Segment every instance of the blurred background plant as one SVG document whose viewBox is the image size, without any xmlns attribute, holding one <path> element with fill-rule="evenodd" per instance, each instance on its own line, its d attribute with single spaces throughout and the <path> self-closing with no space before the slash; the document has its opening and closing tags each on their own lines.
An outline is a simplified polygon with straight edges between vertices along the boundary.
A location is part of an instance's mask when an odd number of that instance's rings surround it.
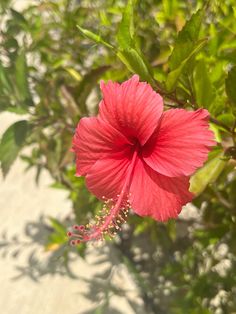
<svg viewBox="0 0 236 314">
<path fill-rule="evenodd" d="M 35 180 L 39 184 L 41 171 L 46 168 L 54 180 L 53 188 L 67 189 L 74 210 L 64 222 L 51 217 L 47 240 L 41 242 L 47 249 L 62 257 L 64 267 L 68 267 L 71 254 L 77 253 L 79 258 L 86 257 L 86 244 L 72 249 L 67 244 L 66 231 L 68 226 L 75 222 L 83 224 L 88 222 L 101 205 L 86 189 L 83 178 L 75 177 L 74 157 L 70 150 L 74 130 L 81 117 L 96 114 L 100 97 L 99 80 L 123 81 L 135 73 L 139 74 L 142 80 L 149 82 L 164 98 L 166 108 L 174 107 L 194 110 L 200 107 L 207 108 L 211 115 L 211 127 L 215 134 L 218 145 L 210 154 L 208 162 L 191 179 L 191 190 L 198 195 L 177 221 L 170 221 L 165 224 L 131 215 L 125 228 L 110 244 L 123 264 L 133 276 L 146 309 L 147 313 L 188 313 L 192 314 L 223 313 L 236 313 L 236 171 L 236 5 L 234 0 L 221 1 L 148 0 L 113 0 L 79 1 L 71 0 L 39 1 L 20 12 L 13 9 L 9 0 L 3 0 L 0 5 L 1 26 L 0 41 L 0 110 L 13 112 L 23 117 L 8 128 L 2 137 L 0 145 L 0 157 L 2 173 L 5 177 L 19 154 L 29 168 L 33 167 L 37 169 Z M 109 291 L 103 304 L 99 313 L 105 313 L 109 305 Z M 21 149 L 30 147 L 27 154 L 22 154 Z M 109 287 L 113 294 L 122 292 Z M 9 240 L 3 239 L 6 248 Z"/>
</svg>

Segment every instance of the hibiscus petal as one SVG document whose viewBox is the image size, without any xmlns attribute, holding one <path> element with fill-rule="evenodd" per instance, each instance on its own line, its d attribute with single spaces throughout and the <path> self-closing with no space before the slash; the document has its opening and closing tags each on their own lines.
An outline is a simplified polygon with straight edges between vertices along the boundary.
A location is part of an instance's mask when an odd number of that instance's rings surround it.
<svg viewBox="0 0 236 314">
<path fill-rule="evenodd" d="M 137 137 L 141 145 L 145 144 L 156 128 L 163 111 L 163 102 L 162 97 L 153 90 L 150 85 L 144 82 L 139 82 L 139 78 L 138 75 L 134 75 L 131 79 L 121 84 L 115 83 L 110 81 L 106 84 L 101 81 L 101 88 L 103 95 L 103 100 L 100 104 L 99 114 L 102 119 L 110 123 L 111 125 L 131 139 Z"/>
<path fill-rule="evenodd" d="M 184 205 L 192 200 L 193 194 L 188 191 L 189 187 L 189 178 L 187 177 L 170 178 L 157 173 L 144 162 L 140 159 L 138 159 L 134 169 L 130 190 L 131 195 L 130 198 L 131 206 L 135 213 L 141 216 L 150 216 L 159 221 L 165 221 L 171 218 L 176 218 Z"/>
<path fill-rule="evenodd" d="M 119 131 L 115 129 L 109 124 L 95 117 L 89 118 L 82 118 L 79 123 L 76 130 L 73 140 L 73 149 L 76 155 L 76 161 L 77 175 L 86 175 L 86 174 L 94 164 L 97 160 L 108 154 L 118 151 L 122 150 L 129 142 Z"/>
<path fill-rule="evenodd" d="M 98 160 L 90 170 L 86 178 L 86 184 L 89 190 L 99 198 L 101 199 L 104 197 L 107 199 L 116 198 L 118 194 L 120 194 L 125 184 L 125 180 L 127 179 L 128 168 L 129 168 L 131 162 L 131 158 L 126 157 L 129 155 L 127 152 L 119 152 L 121 153 L 116 153 L 106 158 Z"/>
<path fill-rule="evenodd" d="M 164 112 L 159 128 L 145 146 L 143 150 L 143 158 L 148 165 L 161 174 L 172 177 L 181 176 L 189 176 L 206 161 L 210 147 L 215 145 L 213 132 L 209 130 L 209 126 L 208 121 L 209 115 L 208 111 L 204 109 L 200 109 L 194 112 L 181 109 L 173 109 Z"/>
</svg>

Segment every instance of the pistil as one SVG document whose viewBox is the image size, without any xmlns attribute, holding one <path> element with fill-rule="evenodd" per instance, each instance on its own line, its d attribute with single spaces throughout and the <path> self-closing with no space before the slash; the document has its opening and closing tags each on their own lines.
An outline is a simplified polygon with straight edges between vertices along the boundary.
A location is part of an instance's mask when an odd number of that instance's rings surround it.
<svg viewBox="0 0 236 314">
<path fill-rule="evenodd" d="M 72 240 L 70 241 L 71 245 L 76 245 L 82 242 L 95 241 L 99 240 L 103 240 L 106 235 L 111 238 L 115 236 L 118 230 L 120 230 L 123 223 L 126 222 L 129 210 L 131 209 L 131 205 L 129 199 L 129 188 L 135 164 L 136 159 L 138 155 L 138 150 L 135 150 L 133 154 L 132 158 L 125 181 L 124 185 L 120 194 L 114 199 L 107 199 L 104 203 L 103 207 L 99 214 L 95 216 L 95 222 L 85 225 L 77 225 L 73 226 L 73 231 L 69 231 L 67 234 Z"/>
</svg>

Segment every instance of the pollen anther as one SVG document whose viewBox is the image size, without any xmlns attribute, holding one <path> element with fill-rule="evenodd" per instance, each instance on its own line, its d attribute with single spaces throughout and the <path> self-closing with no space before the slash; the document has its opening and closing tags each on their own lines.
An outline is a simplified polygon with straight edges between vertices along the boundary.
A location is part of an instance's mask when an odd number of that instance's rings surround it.
<svg viewBox="0 0 236 314">
<path fill-rule="evenodd" d="M 89 223 L 85 225 L 75 225 L 72 227 L 75 232 L 68 231 L 67 236 L 73 239 L 69 242 L 74 246 L 84 242 L 86 242 L 91 240 L 95 241 L 104 240 L 104 236 L 108 236 L 111 240 L 117 233 L 117 231 L 121 230 L 121 225 L 125 222 L 128 215 L 129 208 L 130 208 L 129 201 L 126 196 L 124 198 L 124 193 L 119 194 L 121 195 L 117 195 L 118 198 L 115 203 L 113 199 L 108 199 L 104 201 L 104 204 L 99 214 L 95 215 L 95 219 L 94 223 Z"/>
</svg>

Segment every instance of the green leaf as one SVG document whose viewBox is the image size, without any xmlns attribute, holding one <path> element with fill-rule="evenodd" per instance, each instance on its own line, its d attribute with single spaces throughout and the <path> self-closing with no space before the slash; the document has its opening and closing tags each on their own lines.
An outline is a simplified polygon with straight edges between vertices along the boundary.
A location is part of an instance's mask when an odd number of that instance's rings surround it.
<svg viewBox="0 0 236 314">
<path fill-rule="evenodd" d="M 138 51 L 133 48 L 130 48 L 119 51 L 118 51 L 117 55 L 120 59 L 127 67 L 131 72 L 136 73 L 140 76 L 141 79 L 150 83 L 151 83 L 153 79 L 152 78 L 151 71 L 147 63 L 141 54 L 137 52 Z"/>
<path fill-rule="evenodd" d="M 191 58 L 203 48 L 206 43 L 207 39 L 198 40 L 200 28 L 202 21 L 203 14 L 202 9 L 193 14 L 190 20 L 188 20 L 183 28 L 179 33 L 173 50 L 169 58 L 169 66 L 171 71 L 168 75 L 166 83 L 166 87 L 167 91 L 171 91 L 175 88 L 178 79 L 185 67 L 185 66 Z"/>
<path fill-rule="evenodd" d="M 28 72 L 25 54 L 24 51 L 21 51 L 17 57 L 16 59 L 15 66 L 15 79 L 16 85 L 18 92 L 18 96 L 20 100 L 20 101 L 24 102 L 31 99 L 28 82 Z"/>
<path fill-rule="evenodd" d="M 213 123 L 210 123 L 210 129 L 213 131 L 215 140 L 216 140 L 216 142 L 220 143 L 222 142 L 222 138 L 220 130 L 220 128 L 218 127 L 219 126 Z"/>
<path fill-rule="evenodd" d="M 23 15 L 19 12 L 11 8 L 10 10 L 11 12 L 12 17 L 14 20 L 14 22 L 22 26 L 27 26 L 28 23 L 27 22 Z"/>
<path fill-rule="evenodd" d="M 54 229 L 52 233 L 48 236 L 48 240 L 45 246 L 45 249 L 48 251 L 55 251 L 59 249 L 64 244 L 68 242 L 68 238 L 66 234 L 66 228 L 61 222 L 56 219 L 52 217 L 49 217 L 50 223 L 53 229 Z"/>
<path fill-rule="evenodd" d="M 3 92 L 4 94 L 8 93 L 12 91 L 12 86 L 11 88 L 10 82 L 7 75 L 7 69 L 3 67 L 2 63 L 0 61 L 0 89 L 4 91 Z"/>
<path fill-rule="evenodd" d="M 194 193 L 197 196 L 203 192 L 207 186 L 209 184 L 215 182 L 225 167 L 227 163 L 227 160 L 223 158 L 223 153 L 221 152 L 222 153 L 218 153 L 215 157 L 210 160 L 200 169 L 191 177 L 190 182 L 190 191 Z"/>
<path fill-rule="evenodd" d="M 19 115 L 23 115 L 28 113 L 28 110 L 24 107 L 20 107 L 8 106 L 5 108 L 5 112 L 6 111 L 12 112 Z"/>
<path fill-rule="evenodd" d="M 198 106 L 201 107 L 209 108 L 214 98 L 214 92 L 213 85 L 210 79 L 209 73 L 206 66 L 204 59 L 202 59 L 197 62 L 194 73 L 194 87 Z"/>
<path fill-rule="evenodd" d="M 114 49 L 114 47 L 105 41 L 101 36 L 94 33 L 77 25 L 77 27 L 84 36 L 99 44 L 103 44 L 105 46 L 109 48 Z"/>
<path fill-rule="evenodd" d="M 117 38 L 118 43 L 120 48 L 122 49 L 126 49 L 132 47 L 134 47 L 134 21 L 133 10 L 134 2 L 133 0 L 129 0 L 127 5 L 125 9 L 118 29 Z"/>
<path fill-rule="evenodd" d="M 15 160 L 19 152 L 23 146 L 25 142 L 28 132 L 29 129 L 28 124 L 26 120 L 22 120 L 15 123 L 8 128 L 3 135 L 0 144 L 0 156 L 1 166 L 3 173 L 4 176 L 6 176 L 11 166 Z"/>
<path fill-rule="evenodd" d="M 49 218 L 51 225 L 56 232 L 64 238 L 66 238 L 66 229 L 64 225 L 58 220 L 52 217 L 49 217 Z"/>
<path fill-rule="evenodd" d="M 52 188 L 59 189 L 63 189 L 63 190 L 67 189 L 67 187 L 61 183 L 59 182 L 55 182 L 49 186 Z"/>
<path fill-rule="evenodd" d="M 176 0 L 162 0 L 163 9 L 164 13 L 167 18 L 172 18 L 176 12 L 177 11 L 178 1 Z"/>
<path fill-rule="evenodd" d="M 191 54 L 198 40 L 200 28 L 202 22 L 203 12 L 200 10 L 193 14 L 190 20 L 188 20 L 183 28 L 179 33 L 173 50 L 171 55 L 169 59 L 169 65 L 171 70 L 178 68 L 181 63 Z"/>
<path fill-rule="evenodd" d="M 228 97 L 232 102 L 232 103 L 236 104 L 236 66 L 234 66 L 229 72 L 227 77 L 225 83 L 226 92 Z"/>
<path fill-rule="evenodd" d="M 217 120 L 224 123 L 226 125 L 230 127 L 233 127 L 234 126 L 235 118 L 233 114 L 229 112 L 228 113 L 224 113 L 218 116 L 217 115 Z"/>
<path fill-rule="evenodd" d="M 0 10 L 1 8 L 0 12 L 1 14 L 3 10 L 4 12 L 10 5 L 12 0 L 1 0 L 0 3 Z"/>
<path fill-rule="evenodd" d="M 166 82 L 166 87 L 167 91 L 172 91 L 176 86 L 178 79 L 183 71 L 188 62 L 190 61 L 192 57 L 198 53 L 206 44 L 207 43 L 207 39 L 203 39 L 198 41 L 194 48 L 186 58 L 187 59 L 184 59 L 178 67 L 169 73 L 168 74 Z"/>
<path fill-rule="evenodd" d="M 65 68 L 66 71 L 77 81 L 81 81 L 82 77 L 80 73 L 74 69 L 72 68 Z"/>
</svg>

